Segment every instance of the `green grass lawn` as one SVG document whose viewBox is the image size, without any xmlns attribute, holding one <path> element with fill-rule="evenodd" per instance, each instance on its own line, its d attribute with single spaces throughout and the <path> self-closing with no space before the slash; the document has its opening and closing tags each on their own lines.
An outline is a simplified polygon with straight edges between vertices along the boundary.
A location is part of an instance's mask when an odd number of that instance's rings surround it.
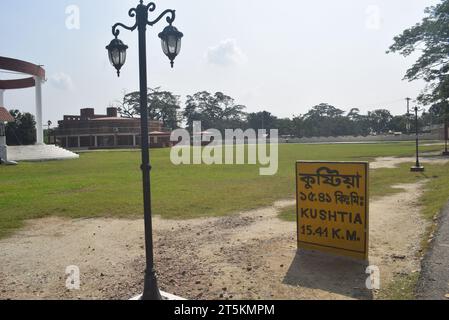
<svg viewBox="0 0 449 320">
<path fill-rule="evenodd" d="M 142 191 L 139 152 L 102 152 L 82 153 L 79 160 L 55 162 L 23 163 L 17 166 L 0 166 L 0 237 L 5 236 L 13 230 L 22 226 L 24 220 L 49 216 L 56 216 L 77 218 L 82 217 L 140 217 L 142 213 Z M 153 173 L 152 177 L 153 211 L 164 218 L 188 218 L 224 215 L 239 211 L 270 205 L 278 199 L 295 197 L 295 160 L 370 160 L 379 156 L 411 156 L 414 152 L 414 143 L 389 143 L 384 144 L 308 145 L 280 145 L 279 156 L 279 173 L 274 176 L 259 176 L 259 166 L 240 165 L 224 166 L 173 166 L 169 160 L 170 149 L 152 150 Z M 390 191 L 389 186 L 398 182 L 414 181 L 421 178 L 408 172 L 407 165 L 397 169 L 377 170 L 371 178 L 372 194 L 377 195 Z M 428 186 L 440 191 L 427 197 L 424 201 L 429 215 L 440 206 L 441 201 L 448 199 L 449 191 L 442 178 L 447 178 L 448 167 L 431 167 L 427 175 L 440 177 L 431 180 Z M 439 146 L 422 147 L 422 151 L 432 151 L 441 150 Z"/>
</svg>

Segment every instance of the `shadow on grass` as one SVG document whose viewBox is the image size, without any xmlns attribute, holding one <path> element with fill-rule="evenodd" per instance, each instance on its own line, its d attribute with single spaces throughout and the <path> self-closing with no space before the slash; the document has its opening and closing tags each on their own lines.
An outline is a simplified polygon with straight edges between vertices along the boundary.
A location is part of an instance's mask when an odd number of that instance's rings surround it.
<svg viewBox="0 0 449 320">
<path fill-rule="evenodd" d="M 373 296 L 372 292 L 366 288 L 366 281 L 369 275 L 365 273 L 368 263 L 346 258 L 323 254 L 318 252 L 300 250 L 297 253 L 293 262 L 288 271 L 283 283 L 289 285 L 306 287 L 312 289 L 317 289 L 325 291 L 355 299 L 366 300 L 372 300 Z"/>
</svg>

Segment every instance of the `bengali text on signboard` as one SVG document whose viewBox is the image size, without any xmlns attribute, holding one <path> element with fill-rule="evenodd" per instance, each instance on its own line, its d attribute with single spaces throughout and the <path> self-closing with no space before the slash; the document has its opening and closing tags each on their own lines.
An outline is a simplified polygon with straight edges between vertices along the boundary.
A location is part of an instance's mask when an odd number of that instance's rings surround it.
<svg viewBox="0 0 449 320">
<path fill-rule="evenodd" d="M 369 165 L 365 162 L 303 162 L 299 161 L 296 165 L 297 193 L 298 247 L 303 249 L 316 250 L 361 259 L 368 260 L 369 222 L 369 202 L 368 187 Z"/>
</svg>

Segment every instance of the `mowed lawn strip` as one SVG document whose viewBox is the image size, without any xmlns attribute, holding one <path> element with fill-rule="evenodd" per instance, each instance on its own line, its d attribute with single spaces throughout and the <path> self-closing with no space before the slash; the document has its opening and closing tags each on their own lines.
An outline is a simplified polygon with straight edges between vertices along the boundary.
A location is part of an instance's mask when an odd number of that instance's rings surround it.
<svg viewBox="0 0 449 320">
<path fill-rule="evenodd" d="M 154 214 L 171 219 L 185 219 L 202 217 L 219 216 L 270 205 L 276 200 L 295 197 L 295 164 L 296 160 L 364 161 L 383 156 L 412 156 L 414 151 L 414 143 L 388 143 L 382 144 L 286 145 L 279 145 L 279 172 L 274 176 L 259 176 L 259 165 L 207 165 L 176 166 L 170 163 L 170 149 L 152 150 L 152 189 Z M 140 152 L 94 152 L 81 154 L 79 160 L 35 163 L 22 163 L 17 166 L 0 166 L 0 237 L 4 237 L 15 229 L 23 225 L 24 220 L 52 216 L 76 218 L 87 217 L 126 217 L 137 218 L 142 216 L 142 190 L 140 166 Z M 400 171 L 397 182 L 386 170 L 384 174 L 375 173 L 372 177 L 372 190 L 374 194 L 387 190 L 389 185 L 409 179 L 413 180 L 405 168 Z M 441 146 L 427 146 L 422 148 L 423 152 L 440 150 Z M 432 199 L 428 205 L 436 207 Z M 440 186 L 440 182 L 435 181 L 435 186 Z"/>
</svg>

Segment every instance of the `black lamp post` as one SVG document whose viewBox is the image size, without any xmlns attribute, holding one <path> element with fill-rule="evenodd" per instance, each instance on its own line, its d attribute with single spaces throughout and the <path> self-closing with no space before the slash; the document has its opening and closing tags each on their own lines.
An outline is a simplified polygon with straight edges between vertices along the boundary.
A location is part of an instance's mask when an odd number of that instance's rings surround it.
<svg viewBox="0 0 449 320">
<path fill-rule="evenodd" d="M 444 127 L 444 132 L 445 146 L 445 150 L 444 150 L 442 155 L 445 156 L 449 156 L 448 144 L 449 134 L 449 130 L 448 121 L 446 117 L 445 116 L 444 122 L 445 120 Z"/>
<path fill-rule="evenodd" d="M 424 172 L 425 170 L 426 169 L 422 166 L 421 165 L 419 159 L 419 129 L 418 131 L 419 123 L 418 113 L 420 110 L 417 105 L 414 109 L 415 113 L 415 121 L 416 141 L 416 162 L 415 166 L 411 168 L 411 172 Z"/>
<path fill-rule="evenodd" d="M 157 281 L 154 264 L 152 225 L 151 194 L 150 173 L 151 169 L 150 162 L 148 118 L 148 107 L 147 98 L 148 94 L 147 79 L 146 38 L 146 32 L 147 26 L 153 26 L 158 22 L 167 14 L 166 22 L 169 24 L 159 36 L 161 38 L 163 51 L 168 57 L 173 68 L 173 63 L 181 48 L 181 39 L 184 35 L 176 29 L 172 24 L 175 19 L 175 10 L 165 10 L 153 21 L 148 21 L 148 13 L 153 12 L 156 8 L 155 3 L 151 2 L 147 5 L 143 5 L 143 0 L 140 0 L 140 4 L 135 8 L 129 10 L 129 16 L 136 19 L 135 24 L 130 27 L 120 23 L 115 24 L 112 28 L 112 32 L 115 37 L 107 47 L 111 64 L 116 68 L 118 75 L 126 60 L 126 51 L 128 48 L 118 37 L 120 33 L 119 27 L 132 31 L 138 29 L 139 49 L 140 96 L 141 126 L 141 139 L 142 161 L 141 167 L 143 179 L 143 189 L 145 232 L 146 256 L 146 266 L 143 295 L 141 300 L 162 300 L 161 295 L 157 285 Z"/>
<path fill-rule="evenodd" d="M 52 121 L 48 120 L 47 123 L 47 140 L 48 138 L 47 143 L 50 144 L 51 144 L 51 130 L 50 132 L 51 128 L 50 130 L 52 123 Z"/>
</svg>

